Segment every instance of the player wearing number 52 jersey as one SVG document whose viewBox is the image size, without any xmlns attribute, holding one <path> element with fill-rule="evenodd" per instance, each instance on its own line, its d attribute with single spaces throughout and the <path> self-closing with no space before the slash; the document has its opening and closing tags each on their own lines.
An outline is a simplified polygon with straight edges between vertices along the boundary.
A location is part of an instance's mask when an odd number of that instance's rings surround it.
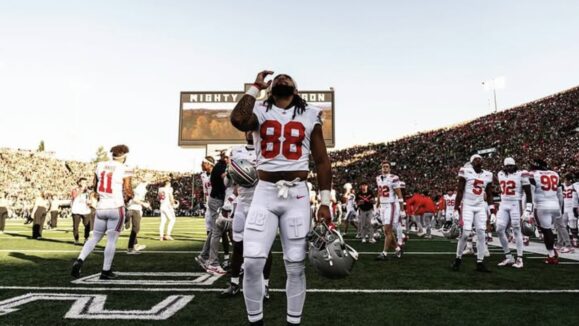
<svg viewBox="0 0 579 326">
<path fill-rule="evenodd" d="M 570 173 L 565 176 L 565 181 L 563 185 L 563 214 L 562 221 L 564 224 L 569 226 L 571 233 L 571 241 L 573 246 L 577 248 L 577 239 L 578 233 L 577 218 L 579 214 L 579 183 L 574 183 L 574 178 L 572 173 Z"/>
<path fill-rule="evenodd" d="M 485 242 L 485 234 L 487 218 L 487 202 L 491 212 L 491 219 L 494 217 L 495 209 L 492 203 L 492 191 L 493 173 L 482 169 L 482 157 L 479 155 L 473 155 L 470 159 L 470 163 L 459 169 L 458 177 L 458 183 L 454 214 L 459 220 L 459 224 L 462 228 L 462 233 L 459 239 L 457 246 L 456 258 L 452 266 L 455 271 L 459 270 L 462 260 L 462 255 L 474 223 L 477 236 L 477 271 L 484 272 L 489 272 L 483 263 L 486 245 Z"/>
<path fill-rule="evenodd" d="M 286 272 L 287 320 L 288 324 L 299 324 L 305 300 L 306 287 L 305 278 L 306 236 L 310 228 L 310 211 L 309 192 L 306 182 L 309 171 L 309 155 L 311 154 L 315 162 L 321 198 L 320 208 L 318 210 L 318 221 L 324 220 L 330 222 L 330 208 L 331 167 L 322 132 L 321 110 L 308 105 L 298 94 L 296 83 L 291 77 L 282 74 L 267 83 L 263 79 L 274 72 L 264 71 L 257 75 L 255 83 L 241 99 L 231 114 L 231 122 L 238 129 L 245 132 L 252 131 L 256 149 L 258 180 L 246 220 L 243 241 L 243 249 L 245 269 L 244 276 L 244 296 L 249 323 L 256 325 L 263 325 L 263 299 L 264 295 L 263 270 L 268 255 L 279 228 Z M 257 93 L 269 87 L 271 95 L 263 102 L 256 102 Z"/>
<path fill-rule="evenodd" d="M 523 237 L 521 231 L 521 221 L 522 205 L 521 201 L 524 191 L 526 200 L 525 211 L 525 216 L 530 216 L 533 210 L 531 189 L 529 179 L 530 174 L 526 171 L 522 170 L 518 170 L 514 159 L 509 157 L 504 160 L 504 169 L 498 173 L 498 180 L 501 191 L 501 201 L 497 215 L 497 233 L 506 257 L 503 261 L 498 264 L 499 268 L 510 265 L 515 268 L 523 268 Z M 512 227 L 515 239 L 517 251 L 517 257 L 516 262 L 510 252 L 507 236 L 505 231 L 509 224 Z"/>
<path fill-rule="evenodd" d="M 126 155 L 129 151 L 128 147 L 124 145 L 117 145 L 112 148 L 111 151 L 113 157 L 110 161 L 98 163 L 96 168 L 94 184 L 94 189 L 98 194 L 99 198 L 96 208 L 95 226 L 92 235 L 83 247 L 79 256 L 73 265 L 71 275 L 76 278 L 80 277 L 81 268 L 84 261 L 94 249 L 97 243 L 101 240 L 105 233 L 107 234 L 107 242 L 104 253 L 103 269 L 100 278 L 103 279 L 112 279 L 116 277 L 111 268 L 116 248 L 116 243 L 123 225 L 123 221 L 125 216 L 125 205 L 133 196 L 133 192 L 131 182 L 133 171 L 125 164 L 126 160 Z"/>
<path fill-rule="evenodd" d="M 538 224 L 543 234 L 545 246 L 548 251 L 548 257 L 545 263 L 550 264 L 558 264 L 558 255 L 554 248 L 554 236 L 552 230 L 552 226 L 561 215 L 561 209 L 559 201 L 560 194 L 559 181 L 559 176 L 556 172 L 549 170 L 547 163 L 540 159 L 536 159 L 531 163 L 530 182 L 534 187 L 534 196 L 536 208 L 535 213 Z"/>
</svg>

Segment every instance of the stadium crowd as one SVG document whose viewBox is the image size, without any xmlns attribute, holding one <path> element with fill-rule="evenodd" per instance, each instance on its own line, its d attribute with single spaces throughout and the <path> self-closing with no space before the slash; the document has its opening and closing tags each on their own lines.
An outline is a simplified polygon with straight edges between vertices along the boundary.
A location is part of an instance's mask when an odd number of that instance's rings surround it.
<svg viewBox="0 0 579 326">
<path fill-rule="evenodd" d="M 408 186 L 409 192 L 420 191 L 430 191 L 434 193 L 442 193 L 456 186 L 456 177 L 459 167 L 463 166 L 470 156 L 480 151 L 486 158 L 484 168 L 493 171 L 500 171 L 504 157 L 511 156 L 518 162 L 523 162 L 521 168 L 528 168 L 526 162 L 535 157 L 544 158 L 559 175 L 579 171 L 579 86 L 554 95 L 507 110 L 485 116 L 461 125 L 422 133 L 387 143 L 351 147 L 347 149 L 330 152 L 333 167 L 333 180 L 335 185 L 342 185 L 349 182 L 355 186 L 363 181 L 373 184 L 372 177 L 378 175 L 381 161 L 386 158 L 397 164 L 392 169 Z"/>
</svg>

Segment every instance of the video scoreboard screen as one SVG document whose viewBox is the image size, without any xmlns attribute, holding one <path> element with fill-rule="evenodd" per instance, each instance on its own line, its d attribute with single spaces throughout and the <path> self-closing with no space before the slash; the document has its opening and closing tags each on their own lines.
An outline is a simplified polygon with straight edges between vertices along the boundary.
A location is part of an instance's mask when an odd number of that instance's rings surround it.
<svg viewBox="0 0 579 326">
<path fill-rule="evenodd" d="M 239 91 L 192 91 L 190 92 L 181 92 L 180 97 L 179 128 L 178 145 L 184 147 L 203 146 L 209 144 L 236 144 L 245 143 L 244 135 L 230 124 L 230 115 L 234 107 L 245 92 Z M 323 112 L 323 133 L 326 144 L 330 148 L 335 146 L 334 119 L 334 89 L 327 91 L 301 91 L 300 95 L 311 105 L 321 108 Z M 262 101 L 266 99 L 265 91 L 261 91 L 256 101 Z"/>
</svg>

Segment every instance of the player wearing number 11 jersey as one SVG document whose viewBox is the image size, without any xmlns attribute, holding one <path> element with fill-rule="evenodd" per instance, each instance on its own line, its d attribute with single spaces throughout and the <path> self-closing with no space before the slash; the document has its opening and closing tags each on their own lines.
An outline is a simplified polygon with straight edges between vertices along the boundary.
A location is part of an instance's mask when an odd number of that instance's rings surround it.
<svg viewBox="0 0 579 326">
<path fill-rule="evenodd" d="M 133 171 L 125 164 L 126 160 L 126 155 L 129 151 L 128 147 L 124 145 L 118 145 L 111 148 L 112 160 L 98 163 L 95 174 L 94 189 L 98 194 L 99 198 L 96 208 L 95 226 L 92 235 L 83 247 L 79 256 L 73 265 L 71 275 L 76 278 L 80 277 L 81 268 L 84 261 L 94 249 L 97 243 L 101 240 L 105 233 L 107 234 L 107 242 L 104 253 L 103 269 L 100 278 L 103 279 L 111 279 L 116 277 L 111 268 L 116 248 L 116 243 L 123 226 L 125 215 L 125 205 L 133 196 L 133 192 L 131 182 Z"/>
</svg>

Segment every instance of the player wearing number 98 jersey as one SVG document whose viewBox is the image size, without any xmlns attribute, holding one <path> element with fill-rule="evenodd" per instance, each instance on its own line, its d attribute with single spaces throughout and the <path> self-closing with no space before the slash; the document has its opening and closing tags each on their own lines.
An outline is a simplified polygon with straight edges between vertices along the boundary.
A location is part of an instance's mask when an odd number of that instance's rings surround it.
<svg viewBox="0 0 579 326">
<path fill-rule="evenodd" d="M 555 172 L 550 170 L 546 162 L 540 159 L 536 159 L 531 162 L 530 182 L 534 187 L 534 191 L 533 195 L 536 207 L 535 214 L 544 237 L 544 242 L 548 252 L 548 257 L 545 263 L 550 264 L 558 264 L 558 256 L 554 248 L 554 236 L 552 230 L 552 226 L 557 218 L 561 216 L 561 209 L 559 201 L 560 196 L 559 175 Z"/>
<path fill-rule="evenodd" d="M 231 123 L 241 131 L 253 131 L 253 138 L 256 145 L 258 181 L 248 213 L 244 231 L 243 248 L 245 269 L 244 276 L 244 296 L 249 323 L 256 325 L 263 325 L 263 298 L 264 294 L 263 267 L 279 228 L 287 277 L 286 287 L 288 324 L 299 324 L 305 300 L 306 287 L 305 278 L 306 236 L 310 228 L 310 210 L 309 193 L 306 181 L 309 171 L 309 158 L 310 152 L 316 164 L 321 201 L 318 211 L 318 221 L 324 220 L 330 223 L 330 209 L 331 165 L 327 154 L 321 126 L 321 110 L 308 105 L 298 94 L 295 81 L 288 75 L 278 75 L 271 81 L 265 82 L 265 78 L 274 72 L 263 71 L 258 74 L 254 84 L 240 100 L 231 114 Z M 268 98 L 263 102 L 256 103 L 257 93 L 271 86 Z"/>
<path fill-rule="evenodd" d="M 470 163 L 460 169 L 458 175 L 458 183 L 454 214 L 458 215 L 459 223 L 463 231 L 459 239 L 457 246 L 456 258 L 452 266 L 453 270 L 459 270 L 462 260 L 462 255 L 474 223 L 477 236 L 477 271 L 484 272 L 488 272 L 483 263 L 486 245 L 485 242 L 485 234 L 487 218 L 487 208 L 485 200 L 491 212 L 491 216 L 495 214 L 495 209 L 492 203 L 492 191 L 493 173 L 482 169 L 482 157 L 479 155 L 473 155 L 470 159 Z"/>
<path fill-rule="evenodd" d="M 117 145 L 111 149 L 113 159 L 106 162 L 99 162 L 95 171 L 94 189 L 98 194 L 99 198 L 96 208 L 95 226 L 92 235 L 83 247 L 81 252 L 74 264 L 71 273 L 73 277 L 78 278 L 84 261 L 87 257 L 94 249 L 97 243 L 101 240 L 105 233 L 107 234 L 107 242 L 104 253 L 103 268 L 100 279 L 111 279 L 116 277 L 111 268 L 116 248 L 116 243 L 123 225 L 123 221 L 125 217 L 125 205 L 133 196 L 133 192 L 131 182 L 133 171 L 126 164 L 126 155 L 129 151 L 128 147 L 124 145 Z"/>
</svg>

